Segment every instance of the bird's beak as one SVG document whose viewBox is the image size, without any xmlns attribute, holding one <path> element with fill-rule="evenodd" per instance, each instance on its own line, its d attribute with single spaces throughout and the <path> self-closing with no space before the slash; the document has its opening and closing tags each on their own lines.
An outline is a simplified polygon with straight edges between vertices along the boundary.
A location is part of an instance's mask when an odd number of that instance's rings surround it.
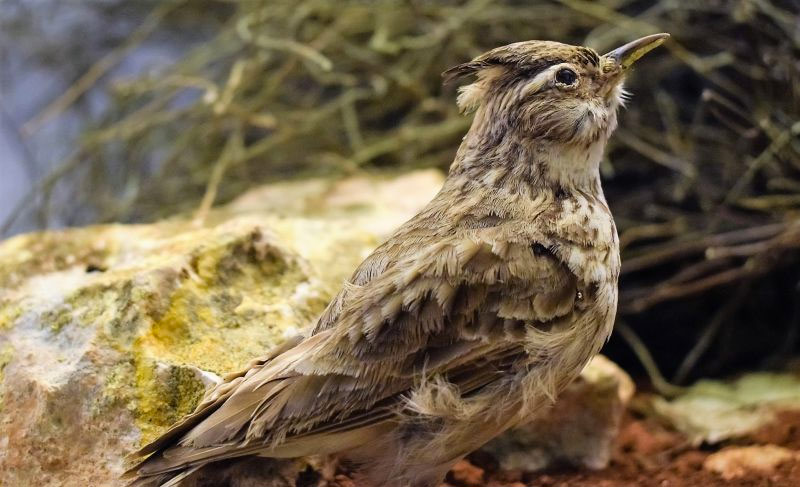
<svg viewBox="0 0 800 487">
<path fill-rule="evenodd" d="M 670 35 L 666 33 L 660 33 L 643 37 L 628 43 L 607 53 L 604 57 L 615 61 L 618 66 L 623 69 L 627 69 L 643 56 L 650 51 L 662 44 Z"/>
</svg>

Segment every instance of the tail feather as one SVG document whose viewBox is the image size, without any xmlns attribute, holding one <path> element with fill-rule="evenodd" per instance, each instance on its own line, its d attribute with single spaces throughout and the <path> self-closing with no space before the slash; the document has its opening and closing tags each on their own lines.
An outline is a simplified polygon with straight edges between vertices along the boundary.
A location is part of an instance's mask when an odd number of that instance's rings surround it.
<svg viewBox="0 0 800 487">
<path fill-rule="evenodd" d="M 291 460 L 276 459 L 250 456 L 246 457 L 199 465 L 180 470 L 158 474 L 141 476 L 130 483 L 125 487 L 209 487 L 213 486 L 242 487 L 294 487 L 296 478 L 300 471 L 302 466 L 299 461 Z"/>
<path fill-rule="evenodd" d="M 203 467 L 201 466 L 197 466 L 192 468 L 181 471 L 164 473 L 152 476 L 146 476 L 138 478 L 129 483 L 126 487 L 187 487 L 183 482 Z"/>
</svg>

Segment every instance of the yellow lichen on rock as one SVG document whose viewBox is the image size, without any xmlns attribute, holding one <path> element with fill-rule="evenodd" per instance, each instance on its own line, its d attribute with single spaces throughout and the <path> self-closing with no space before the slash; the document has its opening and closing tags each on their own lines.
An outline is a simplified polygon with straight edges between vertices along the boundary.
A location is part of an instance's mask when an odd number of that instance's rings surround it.
<svg viewBox="0 0 800 487">
<path fill-rule="evenodd" d="M 172 285 L 173 289 L 164 296 L 167 304 L 164 312 L 152 317 L 150 325 L 137 339 L 135 346 L 146 354 L 175 363 L 191 364 L 216 373 L 222 373 L 242 366 L 254 356 L 281 341 L 287 325 L 298 326 L 300 314 L 305 321 L 325 304 L 321 300 L 313 309 L 297 310 L 290 317 L 279 311 L 297 287 L 310 279 L 314 272 L 300 265 L 301 257 L 287 252 L 290 244 L 264 235 L 261 229 L 246 222 L 238 228 L 227 227 L 220 240 L 204 243 L 189 255 Z M 250 303 L 246 309 L 240 311 L 240 305 L 245 302 Z"/>
<path fill-rule="evenodd" d="M 0 383 L 3 383 L 4 370 L 6 366 L 11 360 L 13 356 L 14 351 L 12 345 L 7 345 L 0 349 Z M 0 413 L 3 409 L 3 398 L 2 391 L 0 391 Z"/>
<path fill-rule="evenodd" d="M 157 362 L 153 358 L 137 357 L 135 382 L 136 400 L 135 412 L 137 425 L 141 432 L 141 441 L 146 442 L 153 439 L 170 425 L 193 410 L 205 390 L 205 385 L 200 379 L 195 371 L 185 366 L 172 366 Z"/>
</svg>

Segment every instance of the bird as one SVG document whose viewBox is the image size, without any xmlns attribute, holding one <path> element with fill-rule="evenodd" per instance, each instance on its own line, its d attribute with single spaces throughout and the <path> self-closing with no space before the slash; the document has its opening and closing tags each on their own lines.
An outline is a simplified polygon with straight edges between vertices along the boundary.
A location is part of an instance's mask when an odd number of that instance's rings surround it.
<svg viewBox="0 0 800 487">
<path fill-rule="evenodd" d="M 256 457 L 280 460 L 320 454 L 352 467 L 358 485 L 377 487 L 435 487 L 454 464 L 502 432 L 537 417 L 552 406 L 559 393 L 600 349 L 612 331 L 617 307 L 620 260 L 617 230 L 601 186 L 599 168 L 606 145 L 617 125 L 617 111 L 627 101 L 624 80 L 634 62 L 670 37 L 662 32 L 637 39 L 601 56 L 591 48 L 550 41 L 525 41 L 498 47 L 442 73 L 446 82 L 470 78 L 471 82 L 460 88 L 456 104 L 474 117 L 438 194 L 361 263 L 309 330 L 279 346 L 209 391 L 194 411 L 136 453 L 139 463 L 128 472 L 132 486 L 179 486 L 229 463 Z"/>
</svg>

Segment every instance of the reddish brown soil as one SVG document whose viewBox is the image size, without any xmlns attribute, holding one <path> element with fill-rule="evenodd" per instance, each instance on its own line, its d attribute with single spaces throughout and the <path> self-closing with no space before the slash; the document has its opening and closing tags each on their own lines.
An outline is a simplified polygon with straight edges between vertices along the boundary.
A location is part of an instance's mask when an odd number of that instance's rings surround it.
<svg viewBox="0 0 800 487">
<path fill-rule="evenodd" d="M 731 480 L 724 480 L 717 474 L 703 469 L 703 461 L 717 449 L 692 447 L 681 434 L 668 430 L 651 420 L 645 420 L 627 417 L 623 425 L 610 466 L 602 471 L 569 470 L 541 473 L 509 472 L 498 471 L 491 459 L 482 456 L 458 466 L 448 477 L 448 484 L 457 487 L 487 486 L 486 487 L 703 487 L 715 486 L 736 487 L 800 487 L 800 462 L 794 461 L 783 463 L 771 472 L 753 473 Z M 772 444 L 800 450 L 800 412 L 787 413 L 781 414 L 776 422 L 765 427 L 747 439 L 735 442 L 736 445 Z"/>
<path fill-rule="evenodd" d="M 789 461 L 768 472 L 753 472 L 731 480 L 725 480 L 717 474 L 703 469 L 705 459 L 720 448 L 694 447 L 681 434 L 670 431 L 652 420 L 630 417 L 625 418 L 610 466 L 602 471 L 567 470 L 538 473 L 499 470 L 497 461 L 488 453 L 478 452 L 461 462 L 448 474 L 447 481 L 442 487 L 716 487 L 800 487 L 800 461 Z M 773 444 L 800 451 L 800 412 L 787 412 L 779 415 L 778 420 L 745 439 L 730 443 L 724 446 L 762 445 Z M 354 483 L 346 476 L 339 475 L 336 479 L 337 487 L 354 487 Z"/>
</svg>

